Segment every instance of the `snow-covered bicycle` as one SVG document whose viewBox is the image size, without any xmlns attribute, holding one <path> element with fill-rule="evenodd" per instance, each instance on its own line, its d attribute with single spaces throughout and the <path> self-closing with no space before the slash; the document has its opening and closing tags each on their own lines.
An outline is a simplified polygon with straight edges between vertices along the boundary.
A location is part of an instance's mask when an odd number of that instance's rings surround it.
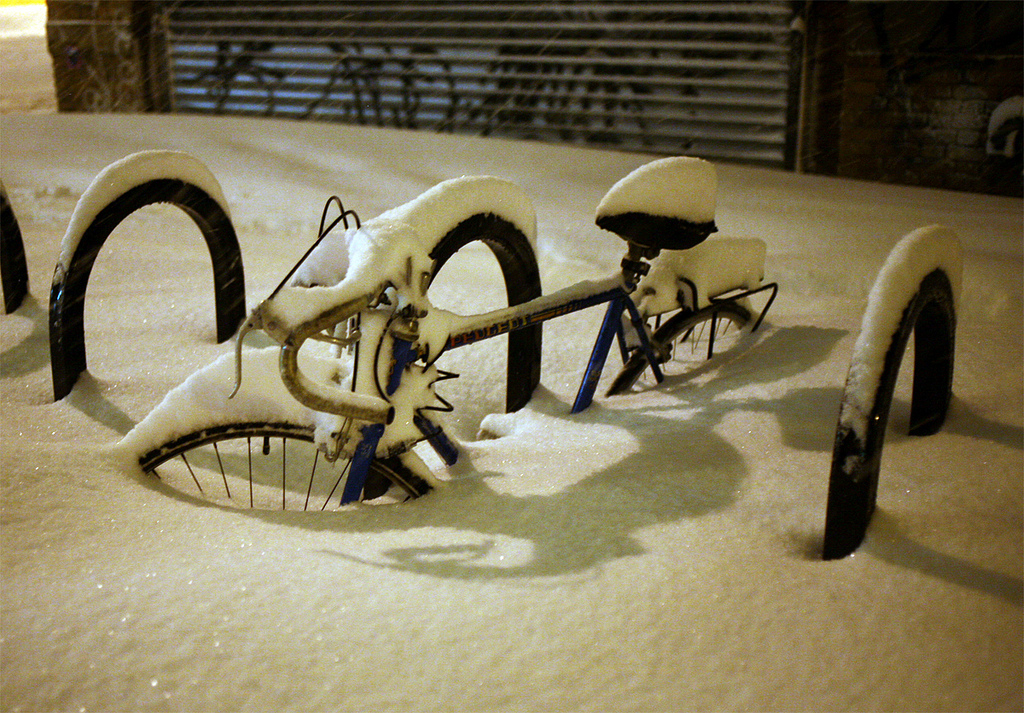
<svg viewBox="0 0 1024 713">
<path fill-rule="evenodd" d="M 428 442 L 447 465 L 455 463 L 459 450 L 437 421 L 437 413 L 453 409 L 436 391 L 435 384 L 456 376 L 437 367 L 438 357 L 452 349 L 508 333 L 507 411 L 524 407 L 540 380 L 541 325 L 544 321 L 599 304 L 607 309 L 572 409 L 576 413 L 590 405 L 612 344 L 617 341 L 624 363 L 608 394 L 630 391 L 645 372 L 656 382 L 696 343 L 709 359 L 726 334 L 757 330 L 775 297 L 778 285 L 763 282 L 765 243 L 756 239 L 707 238 L 715 232 L 716 174 L 710 162 L 678 156 L 648 163 L 614 184 L 597 208 L 597 224 L 626 240 L 627 248 L 620 271 L 601 280 L 585 281 L 544 296 L 534 251 L 536 218 L 526 194 L 512 183 L 491 177 L 465 177 L 444 182 L 414 200 L 363 223 L 334 196 L 325 205 L 316 242 L 267 299 L 252 311 L 238 334 L 236 351 L 199 371 L 171 393 L 122 442 L 146 471 L 210 499 L 244 507 L 306 509 L 424 495 L 436 480 L 413 446 Z M 458 315 L 432 305 L 427 291 L 439 270 L 461 247 L 480 240 L 494 253 L 504 278 L 509 306 L 480 314 Z M 262 348 L 242 348 L 247 333 L 260 330 L 277 344 Z M 314 443 L 315 448 L 290 445 L 299 442 Z"/>
</svg>

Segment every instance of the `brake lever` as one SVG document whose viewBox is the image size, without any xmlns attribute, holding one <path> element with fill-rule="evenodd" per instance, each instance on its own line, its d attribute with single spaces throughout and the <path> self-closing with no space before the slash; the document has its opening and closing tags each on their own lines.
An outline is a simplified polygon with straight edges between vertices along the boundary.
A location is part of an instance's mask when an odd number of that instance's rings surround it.
<svg viewBox="0 0 1024 713">
<path fill-rule="evenodd" d="M 236 337 L 235 348 L 235 384 L 234 388 L 227 398 L 231 399 L 239 392 L 242 381 L 242 349 L 245 336 L 256 327 L 251 315 L 242 325 Z"/>
</svg>

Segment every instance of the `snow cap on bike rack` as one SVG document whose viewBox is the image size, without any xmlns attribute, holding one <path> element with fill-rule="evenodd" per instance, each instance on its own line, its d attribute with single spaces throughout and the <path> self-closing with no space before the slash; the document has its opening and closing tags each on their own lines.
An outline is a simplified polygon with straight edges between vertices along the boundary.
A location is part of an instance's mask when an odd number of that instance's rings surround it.
<svg viewBox="0 0 1024 713">
<path fill-rule="evenodd" d="M 717 189 L 717 175 L 713 164 L 702 159 L 691 157 L 670 157 L 651 162 L 638 168 L 614 184 L 597 206 L 596 218 L 629 213 L 640 213 L 684 220 L 696 224 L 713 222 L 715 217 Z"/>
<path fill-rule="evenodd" d="M 226 215 L 230 217 L 230 210 L 220 185 L 210 170 L 194 156 L 183 152 L 159 150 L 134 153 L 104 168 L 90 184 L 77 203 L 61 244 L 61 250 L 58 264 L 67 271 L 84 232 L 100 212 L 114 200 L 133 188 L 157 179 L 178 179 L 202 189 L 220 205 Z"/>
<path fill-rule="evenodd" d="M 885 357 L 902 320 L 904 310 L 913 298 L 925 276 L 937 269 L 943 270 L 949 280 L 955 304 L 959 297 L 962 281 L 962 258 L 960 241 L 955 232 L 946 227 L 934 225 L 920 228 L 904 236 L 889 254 L 871 290 L 849 370 L 840 422 L 862 439 L 866 437 L 868 420 L 874 406 L 874 401 L 885 364 Z"/>
<path fill-rule="evenodd" d="M 536 248 L 536 216 L 534 207 L 528 196 L 516 183 L 490 176 L 465 176 L 441 182 L 409 202 L 380 214 L 379 219 L 400 221 L 413 227 L 429 253 L 446 234 L 466 219 L 479 214 L 494 214 L 514 224 L 528 239 L 532 247 Z"/>
<path fill-rule="evenodd" d="M 409 226 L 428 255 L 446 234 L 467 218 L 480 214 L 495 214 L 513 223 L 528 239 L 532 247 L 536 248 L 536 217 L 532 202 L 520 187 L 508 181 L 488 176 L 465 176 L 440 183 L 409 202 L 391 209 L 366 222 L 364 229 L 370 233 L 394 231 L 389 227 L 397 224 Z M 343 233 L 328 234 L 295 272 L 290 284 L 299 286 L 320 285 L 330 286 L 340 282 L 347 276 L 350 261 L 357 256 L 350 254 L 350 247 L 357 229 L 351 228 Z"/>
</svg>

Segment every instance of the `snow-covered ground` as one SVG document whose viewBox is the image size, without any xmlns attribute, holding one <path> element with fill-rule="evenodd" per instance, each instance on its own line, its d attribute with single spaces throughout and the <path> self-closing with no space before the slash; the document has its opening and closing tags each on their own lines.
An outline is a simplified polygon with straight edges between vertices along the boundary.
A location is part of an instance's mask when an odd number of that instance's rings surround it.
<svg viewBox="0 0 1024 713">
<path fill-rule="evenodd" d="M 446 367 L 463 374 L 438 388 L 458 409 L 446 426 L 464 445 L 463 459 L 427 497 L 399 505 L 319 513 L 250 511 L 203 505 L 125 467 L 113 446 L 176 385 L 231 347 L 215 344 L 210 260 L 196 227 L 179 210 L 159 205 L 135 213 L 111 235 L 94 268 L 85 307 L 89 369 L 66 399 L 52 402 L 47 337 L 48 287 L 75 201 L 104 166 L 142 148 L 186 150 L 204 161 L 222 185 L 242 246 L 250 307 L 269 293 L 314 237 L 325 197 L 336 193 L 365 219 L 405 202 L 442 180 L 465 174 L 494 175 L 520 183 L 537 207 L 539 261 L 546 292 L 616 270 L 624 244 L 593 226 L 594 209 L 609 186 L 651 157 L 535 144 L 273 121 L 201 118 L 8 114 L 0 118 L 0 173 L 25 237 L 32 295 L 15 314 L 0 316 L 2 588 L 0 709 L 7 710 L 568 710 L 795 709 L 1020 710 L 1024 635 L 1022 201 L 719 165 L 718 225 L 726 235 L 761 237 L 768 245 L 767 271 L 782 291 L 760 336 L 687 379 L 676 377 L 656 390 L 599 400 L 575 417 L 567 413 L 602 313 L 598 308 L 546 323 L 542 387 L 526 410 L 502 416 L 504 351 L 492 341 L 453 352 Z M 907 438 L 909 384 L 898 389 L 879 485 L 879 508 L 863 547 L 851 559 L 819 561 L 831 450 L 842 390 L 870 288 L 891 247 L 907 232 L 930 223 L 949 226 L 963 242 L 964 271 L 952 410 L 945 428 L 927 439 Z M 457 310 L 498 307 L 502 296 L 497 266 L 486 250 L 469 249 L 442 271 L 437 299 Z"/>
<path fill-rule="evenodd" d="M 64 401 L 51 403 L 46 318 L 48 283 L 75 200 L 104 165 L 142 148 L 190 150 L 209 166 L 223 187 L 242 243 L 250 305 L 267 294 L 312 240 L 324 196 L 335 192 L 367 218 L 461 173 L 498 175 L 521 184 L 537 205 L 539 257 L 546 291 L 615 270 L 623 243 L 591 225 L 592 210 L 608 187 L 648 157 L 519 143 L 281 122 L 165 117 L 8 115 L 2 118 L 3 178 L 25 235 L 33 296 L 15 314 L 3 316 L 3 702 L 5 709 L 339 709 L 1020 708 L 1021 702 L 1022 580 L 1021 201 L 720 166 L 718 223 L 725 234 L 762 236 L 769 244 L 768 273 L 783 285 L 768 325 L 757 341 L 691 380 L 677 379 L 656 390 L 602 400 L 577 417 L 567 412 L 601 314 L 592 310 L 546 324 L 543 388 L 524 412 L 488 417 L 489 438 L 476 439 L 481 420 L 502 410 L 502 353 L 490 342 L 453 353 L 450 366 L 464 375 L 440 389 L 459 409 L 448 425 L 467 451 L 442 488 L 413 503 L 324 514 L 256 512 L 205 507 L 160 488 L 111 458 L 111 447 L 177 383 L 231 347 L 214 343 L 210 268 L 198 230 L 176 208 L 147 207 L 120 226 L 99 255 L 85 308 L 89 371 Z M 953 410 L 942 433 L 922 440 L 905 437 L 907 390 L 899 393 L 883 464 L 877 516 L 864 546 L 852 559 L 818 562 L 829 462 L 840 396 L 868 291 L 890 247 L 907 231 L 932 222 L 951 226 L 964 242 L 965 266 Z M 500 300 L 497 266 L 486 251 L 472 251 L 442 272 L 454 307 L 495 306 Z"/>
<path fill-rule="evenodd" d="M 57 110 L 53 73 L 50 63 L 45 34 L 46 8 L 44 2 L 22 3 L 7 1 L 0 3 L 0 113 L 18 112 L 47 113 Z"/>
</svg>

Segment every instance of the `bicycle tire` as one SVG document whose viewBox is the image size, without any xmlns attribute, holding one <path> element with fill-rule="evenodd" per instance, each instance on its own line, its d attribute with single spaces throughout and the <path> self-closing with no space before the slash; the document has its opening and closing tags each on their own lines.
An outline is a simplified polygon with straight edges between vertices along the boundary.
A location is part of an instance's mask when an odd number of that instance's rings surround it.
<svg viewBox="0 0 1024 713">
<path fill-rule="evenodd" d="M 659 363 L 665 363 L 671 358 L 670 354 L 675 344 L 687 341 L 699 325 L 714 320 L 727 320 L 738 329 L 745 327 L 753 317 L 749 309 L 733 301 L 722 301 L 708 306 L 694 312 L 682 310 L 677 312 L 653 332 L 652 343 L 655 353 L 665 355 Z M 624 393 L 631 389 L 639 377 L 649 366 L 648 359 L 641 350 L 636 349 L 630 355 L 609 388 L 607 394 L 612 395 Z M 720 331 L 716 322 L 715 335 Z"/>
<path fill-rule="evenodd" d="M 325 510 L 335 494 L 343 492 L 342 481 L 348 472 L 348 462 L 332 464 L 321 458 L 314 444 L 313 427 L 281 422 L 247 422 L 226 424 L 199 429 L 173 439 L 145 453 L 138 459 L 143 471 L 164 480 L 158 469 L 180 458 L 188 477 L 181 473 L 167 480 L 179 481 L 184 484 L 176 489 L 216 502 L 228 501 L 232 506 L 256 509 L 288 509 L 288 502 L 302 502 L 302 510 L 309 510 L 311 501 Z M 377 500 L 395 484 L 409 498 L 421 497 L 431 489 L 430 484 L 405 466 L 397 456 L 372 459 L 361 501 Z M 229 471 L 219 444 L 245 441 L 247 456 L 241 474 Z M 270 438 L 281 441 L 281 475 L 278 481 L 270 482 L 263 474 L 271 459 Z M 306 477 L 302 475 L 303 468 L 287 464 L 289 442 L 301 443 L 305 453 L 299 455 L 307 464 L 312 453 L 312 467 Z M 256 469 L 260 474 L 260 481 L 254 481 L 253 439 L 264 439 L 260 450 L 265 461 Z M 228 479 L 234 482 L 249 483 L 240 499 L 232 494 Z M 258 485 L 261 494 L 260 507 L 256 505 L 253 488 Z M 203 488 L 203 482 L 209 484 L 211 471 L 214 487 L 208 491 Z M 316 482 L 317 498 L 311 500 Z M 237 451 L 228 451 L 234 461 Z M 297 472 L 289 479 L 289 468 Z M 273 494 L 275 489 L 280 491 L 280 498 Z M 201 480 L 196 471 L 205 472 Z M 325 477 L 324 470 L 332 471 Z"/>
</svg>

